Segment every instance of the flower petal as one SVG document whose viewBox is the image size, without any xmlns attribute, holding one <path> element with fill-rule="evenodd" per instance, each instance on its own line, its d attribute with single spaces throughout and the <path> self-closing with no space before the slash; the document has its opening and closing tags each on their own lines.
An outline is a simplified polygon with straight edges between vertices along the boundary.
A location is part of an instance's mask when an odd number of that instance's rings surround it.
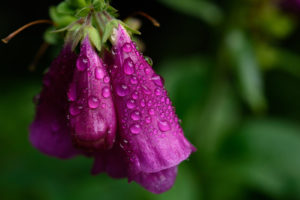
<svg viewBox="0 0 300 200">
<path fill-rule="evenodd" d="M 116 116 L 111 93 L 110 79 L 106 68 L 96 52 L 91 45 L 88 36 L 83 41 L 80 54 L 77 62 L 73 80 L 70 87 L 69 94 L 69 99 L 71 102 L 69 111 L 70 113 L 70 122 L 72 129 L 74 139 L 78 146 L 94 150 L 106 150 L 112 148 L 115 139 L 116 129 Z"/>
<path fill-rule="evenodd" d="M 159 172 L 153 173 L 140 173 L 133 178 L 134 182 L 135 181 L 144 187 L 144 188 L 153 193 L 159 194 L 164 192 L 170 189 L 173 185 L 176 179 L 177 171 L 177 166 L 171 168 L 163 170 Z"/>
<path fill-rule="evenodd" d="M 112 53 L 114 57 L 114 65 L 110 66 L 111 72 L 113 90 L 116 108 L 118 112 L 118 122 L 120 138 L 128 142 L 123 146 L 126 154 L 130 161 L 129 169 L 130 173 L 152 173 L 161 171 L 176 166 L 190 155 L 194 148 L 187 140 L 184 136 L 173 106 L 164 87 L 163 79 L 154 72 L 152 68 L 138 51 L 123 27 L 120 24 L 118 30 L 114 32 L 114 48 Z"/>
<path fill-rule="evenodd" d="M 44 86 L 40 94 L 37 106 L 37 110 L 34 122 L 30 125 L 30 140 L 33 146 L 40 150 L 42 152 L 51 156 L 62 158 L 69 158 L 79 153 L 73 146 L 70 134 L 70 128 L 68 124 L 67 114 L 68 106 L 67 93 L 69 84 L 71 80 L 76 61 L 76 54 L 72 52 L 70 46 L 66 45 L 58 56 L 53 62 L 43 80 Z"/>
</svg>

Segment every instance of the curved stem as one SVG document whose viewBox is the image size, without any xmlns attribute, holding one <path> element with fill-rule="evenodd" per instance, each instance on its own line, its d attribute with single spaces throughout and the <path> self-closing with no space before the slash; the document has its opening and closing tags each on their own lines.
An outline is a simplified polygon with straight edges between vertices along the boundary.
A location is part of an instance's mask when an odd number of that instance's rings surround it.
<svg viewBox="0 0 300 200">
<path fill-rule="evenodd" d="M 5 43 L 8 43 L 11 39 L 21 32 L 29 27 L 34 26 L 32 25 L 43 24 L 49 24 L 54 25 L 53 21 L 49 20 L 37 20 L 32 22 L 31 22 L 27 24 L 26 24 L 12 33 L 7 36 L 7 37 L 1 40 Z"/>
</svg>

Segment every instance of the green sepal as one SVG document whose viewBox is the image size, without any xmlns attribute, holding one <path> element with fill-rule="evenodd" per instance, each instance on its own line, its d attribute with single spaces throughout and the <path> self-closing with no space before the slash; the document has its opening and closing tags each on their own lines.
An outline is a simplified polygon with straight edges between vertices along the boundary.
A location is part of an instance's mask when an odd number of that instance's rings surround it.
<svg viewBox="0 0 300 200">
<path fill-rule="evenodd" d="M 91 42 L 96 48 L 100 53 L 101 49 L 101 40 L 100 35 L 97 29 L 92 26 L 87 26 L 86 28 L 85 26 L 85 31 L 84 38 L 87 34 Z"/>
<path fill-rule="evenodd" d="M 95 10 L 98 11 L 103 11 L 105 9 L 106 5 L 106 2 L 105 4 L 104 0 L 93 0 L 93 3 L 92 3 Z"/>
<path fill-rule="evenodd" d="M 113 31 L 113 29 L 118 27 L 119 22 L 120 21 L 115 19 L 110 21 L 105 25 L 105 27 L 103 35 L 102 42 L 103 44 L 106 43 L 106 42 L 111 35 Z"/>
<path fill-rule="evenodd" d="M 67 26 L 76 20 L 76 18 L 74 16 L 62 14 L 58 13 L 56 8 L 54 7 L 50 7 L 49 14 L 51 18 L 54 22 L 58 28 Z"/>
<path fill-rule="evenodd" d="M 132 28 L 128 25 L 122 21 L 119 21 L 119 22 L 129 33 L 134 34 L 141 35 L 141 31 L 140 33 L 139 31 Z"/>
<path fill-rule="evenodd" d="M 66 0 L 66 1 L 71 7 L 78 8 L 82 8 L 86 6 L 87 6 L 87 2 L 84 0 Z"/>
<path fill-rule="evenodd" d="M 72 38 L 72 50 L 74 51 L 77 46 L 82 39 L 84 35 L 83 29 L 82 28 L 78 28 L 80 29 L 74 31 L 70 31 L 69 34 L 71 34 L 70 38 Z"/>
<path fill-rule="evenodd" d="M 43 36 L 44 40 L 48 43 L 52 45 L 56 45 L 60 43 L 62 40 L 63 42 L 61 35 L 54 32 L 52 31 L 54 31 L 54 27 L 50 27 L 52 28 L 48 28 L 45 32 Z"/>
<path fill-rule="evenodd" d="M 73 15 L 74 13 L 74 11 L 67 2 L 62 2 L 56 7 L 57 13 L 62 14 Z"/>
<path fill-rule="evenodd" d="M 88 15 L 90 13 L 91 9 L 90 7 L 85 7 L 81 9 L 74 15 L 77 17 L 84 17 Z"/>
</svg>

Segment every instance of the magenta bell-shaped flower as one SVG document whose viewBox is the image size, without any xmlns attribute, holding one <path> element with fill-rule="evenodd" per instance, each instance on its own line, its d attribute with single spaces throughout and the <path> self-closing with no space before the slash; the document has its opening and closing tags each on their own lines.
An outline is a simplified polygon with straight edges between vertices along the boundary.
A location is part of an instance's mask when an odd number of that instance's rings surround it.
<svg viewBox="0 0 300 200">
<path fill-rule="evenodd" d="M 72 79 L 74 70 L 76 63 L 77 55 L 71 51 L 71 44 L 67 43 L 66 44 L 57 58 L 53 62 L 50 67 L 43 80 L 44 85 L 41 93 L 37 96 L 36 115 L 34 120 L 30 127 L 30 140 L 33 146 L 35 147 L 45 154 L 61 158 L 69 158 L 79 153 L 77 149 L 73 147 L 70 131 L 69 120 L 67 119 L 69 104 L 67 96 L 67 92 L 69 88 L 69 85 Z"/>
<path fill-rule="evenodd" d="M 110 67 L 115 106 L 116 106 L 118 121 L 118 137 L 117 141 L 118 145 L 109 153 L 112 155 L 99 155 L 96 159 L 92 173 L 97 173 L 105 171 L 113 177 L 123 177 L 127 176 L 129 181 L 136 181 L 148 190 L 154 193 L 161 193 L 171 188 L 175 180 L 177 173 L 177 166 L 191 154 L 195 149 L 187 140 L 184 136 L 173 106 L 164 87 L 163 79 L 153 71 L 152 67 L 148 64 L 142 55 L 136 48 L 129 35 L 120 24 L 113 34 L 113 43 L 112 58 L 113 62 Z M 109 158 L 114 156 L 114 159 Z M 126 165 L 126 170 L 123 169 Z"/>
<path fill-rule="evenodd" d="M 72 135 L 77 146 L 93 150 L 97 149 L 104 150 L 110 149 L 113 145 L 115 139 L 116 129 L 116 116 L 112 98 L 110 80 L 105 66 L 95 50 L 93 48 L 87 36 L 82 42 L 80 54 L 76 63 L 76 67 L 68 95 L 70 103 L 69 111 L 70 115 L 70 123 L 72 130 Z"/>
</svg>

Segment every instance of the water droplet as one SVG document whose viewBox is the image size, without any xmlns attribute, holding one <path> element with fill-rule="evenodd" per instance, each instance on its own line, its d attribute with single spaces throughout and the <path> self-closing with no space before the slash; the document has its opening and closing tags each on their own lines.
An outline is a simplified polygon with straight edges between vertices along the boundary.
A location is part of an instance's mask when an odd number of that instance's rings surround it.
<svg viewBox="0 0 300 200">
<path fill-rule="evenodd" d="M 145 105 L 145 100 L 143 98 L 140 103 L 141 107 L 145 107 L 146 103 Z"/>
<path fill-rule="evenodd" d="M 119 97 L 120 96 L 122 97 L 128 95 L 130 91 L 127 85 L 123 84 L 119 84 L 121 85 L 117 85 L 116 90 L 116 91 Z"/>
<path fill-rule="evenodd" d="M 144 70 L 144 71 L 146 74 L 150 74 L 151 70 L 149 67 L 146 67 Z"/>
<path fill-rule="evenodd" d="M 145 66 L 142 62 L 139 66 L 139 69 L 142 70 L 146 67 Z"/>
<path fill-rule="evenodd" d="M 168 122 L 165 120 L 160 120 L 162 121 L 158 121 L 158 126 L 160 130 L 160 131 L 165 132 L 170 130 L 171 128 L 169 122 Z"/>
<path fill-rule="evenodd" d="M 89 66 L 90 65 L 89 60 L 87 57 L 84 56 L 82 57 L 78 59 L 77 58 L 77 62 L 76 64 L 77 68 L 79 71 L 83 71 L 87 69 Z"/>
<path fill-rule="evenodd" d="M 110 77 L 109 76 L 105 76 L 103 80 L 105 84 L 106 83 L 109 83 L 110 81 Z"/>
<path fill-rule="evenodd" d="M 136 100 L 137 98 L 138 100 L 138 92 L 136 90 L 134 93 L 133 91 L 132 98 Z"/>
<path fill-rule="evenodd" d="M 96 68 L 95 71 L 95 78 L 99 80 L 103 79 L 105 75 L 104 71 L 100 68 Z"/>
<path fill-rule="evenodd" d="M 135 85 L 136 84 L 138 83 L 137 77 L 133 76 L 130 80 L 131 83 Z"/>
<path fill-rule="evenodd" d="M 170 99 L 168 98 L 167 97 L 165 101 L 166 105 L 169 105 L 170 103 Z"/>
<path fill-rule="evenodd" d="M 101 106 L 103 109 L 107 106 L 106 105 L 105 103 L 102 103 Z"/>
<path fill-rule="evenodd" d="M 71 84 L 70 87 L 70 88 L 67 94 L 69 101 L 75 101 L 76 99 L 76 85 L 75 84 Z"/>
<path fill-rule="evenodd" d="M 131 126 L 130 129 L 131 133 L 135 134 L 139 134 L 141 131 L 142 130 L 140 125 L 139 124 L 135 124 Z"/>
<path fill-rule="evenodd" d="M 152 105 L 152 101 L 150 99 L 147 104 L 148 107 L 151 107 Z"/>
<path fill-rule="evenodd" d="M 90 108 L 94 109 L 98 107 L 100 102 L 99 101 L 98 97 L 94 96 L 90 96 L 88 99 L 88 104 Z"/>
<path fill-rule="evenodd" d="M 155 94 L 158 96 L 162 95 L 161 94 L 161 90 L 158 88 L 155 89 Z"/>
<path fill-rule="evenodd" d="M 148 64 L 152 66 L 153 65 L 153 61 L 150 57 L 146 56 L 145 55 L 145 60 L 146 60 Z"/>
<path fill-rule="evenodd" d="M 141 116 L 140 112 L 136 110 L 137 111 L 133 111 L 130 116 L 131 116 L 131 119 L 135 121 L 136 121 L 140 120 Z"/>
<path fill-rule="evenodd" d="M 165 101 L 165 97 L 161 97 L 161 102 L 164 102 Z"/>
<path fill-rule="evenodd" d="M 144 94 L 148 94 L 147 95 L 151 94 L 151 91 L 147 86 L 143 85 L 142 86 Z"/>
<path fill-rule="evenodd" d="M 122 50 L 127 53 L 131 52 L 132 51 L 132 47 L 130 43 L 126 43 L 122 46 Z"/>
<path fill-rule="evenodd" d="M 110 97 L 111 93 L 109 88 L 108 87 L 104 87 L 102 90 L 102 95 L 105 99 L 106 98 Z"/>
<path fill-rule="evenodd" d="M 125 74 L 129 75 L 133 74 L 135 69 L 134 68 L 135 64 L 134 66 L 134 63 L 131 58 L 127 58 L 124 63 L 123 65 L 124 71 Z"/>
<path fill-rule="evenodd" d="M 135 100 L 131 99 L 132 100 L 128 100 L 127 103 L 127 108 L 132 109 L 136 107 Z"/>
<path fill-rule="evenodd" d="M 79 114 L 83 108 L 82 106 L 75 103 L 72 103 L 70 106 L 69 111 L 72 116 L 75 116 Z"/>
<path fill-rule="evenodd" d="M 149 124 L 151 123 L 151 117 L 149 116 L 145 118 L 146 123 Z"/>
<path fill-rule="evenodd" d="M 157 86 L 162 87 L 164 84 L 164 80 L 161 76 L 154 74 L 156 75 L 153 75 L 151 79 Z"/>
<path fill-rule="evenodd" d="M 150 110 L 149 108 L 149 113 L 150 115 L 154 115 L 155 113 L 154 109 L 152 107 Z"/>
</svg>

